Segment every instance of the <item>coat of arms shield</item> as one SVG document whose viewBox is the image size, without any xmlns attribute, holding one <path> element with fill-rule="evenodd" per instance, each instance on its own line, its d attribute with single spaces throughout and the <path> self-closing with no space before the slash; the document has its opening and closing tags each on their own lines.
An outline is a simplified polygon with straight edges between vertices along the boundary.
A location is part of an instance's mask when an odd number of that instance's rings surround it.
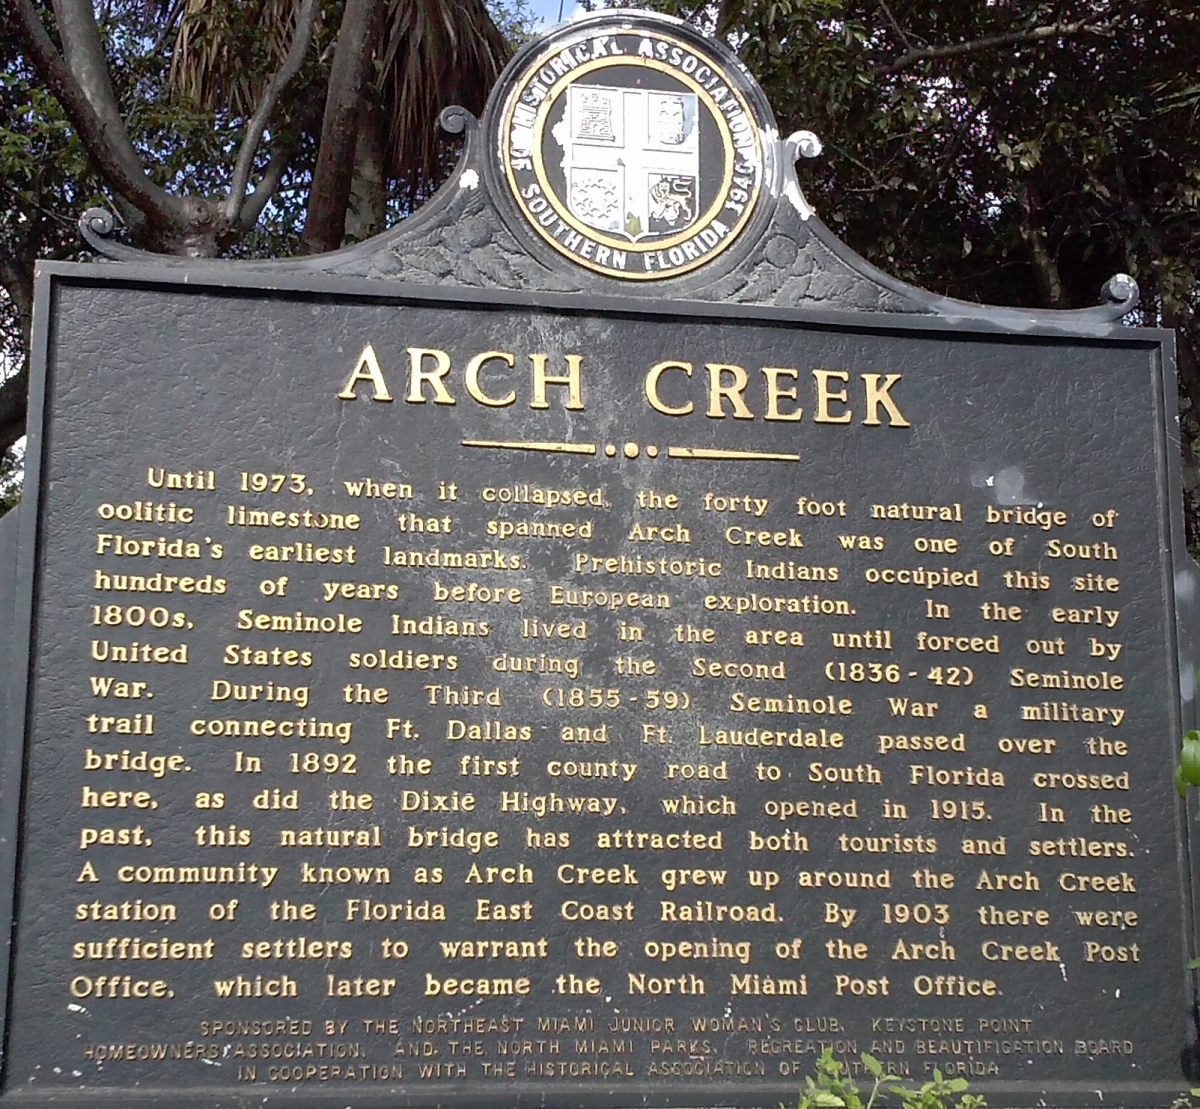
<svg viewBox="0 0 1200 1109">
<path fill-rule="evenodd" d="M 694 224 L 699 216 L 699 133 L 695 93 L 576 84 L 569 87 L 566 117 L 553 133 L 563 150 L 562 166 L 567 186 L 567 209 L 588 227 L 635 241 L 645 238 L 680 233 Z"/>
</svg>

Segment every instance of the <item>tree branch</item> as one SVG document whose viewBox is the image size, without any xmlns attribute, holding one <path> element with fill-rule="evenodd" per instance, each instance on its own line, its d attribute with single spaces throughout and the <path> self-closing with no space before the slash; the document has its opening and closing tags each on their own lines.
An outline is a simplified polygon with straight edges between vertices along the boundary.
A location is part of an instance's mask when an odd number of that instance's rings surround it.
<svg viewBox="0 0 1200 1109">
<path fill-rule="evenodd" d="M 282 92 L 299 71 L 307 54 L 318 9 L 317 0 L 302 0 L 293 37 L 283 63 L 264 89 L 260 102 L 247 125 L 245 135 L 238 154 L 224 214 L 230 225 L 240 220 L 256 152 L 269 119 Z M 270 195 L 262 197 L 250 226 L 256 221 Z M 271 192 L 276 188 L 283 171 L 279 168 Z M 267 178 L 265 173 L 264 178 L 255 192 L 256 198 Z M 270 173 L 275 161 L 274 155 L 266 172 Z"/>
<path fill-rule="evenodd" d="M 1175 330 L 1179 340 L 1177 346 L 1177 367 L 1180 384 L 1189 401 L 1192 417 L 1200 422 L 1200 368 L 1187 326 L 1177 310 L 1168 309 L 1164 306 L 1163 323 Z"/>
<path fill-rule="evenodd" d="M 720 0 L 714 31 L 718 37 L 725 37 L 734 26 L 736 14 L 736 0 Z"/>
<path fill-rule="evenodd" d="M 972 104 L 965 116 L 952 115 L 953 139 L 947 144 L 936 173 L 926 174 L 924 183 L 916 203 L 912 204 L 900 227 L 901 235 L 905 235 L 912 220 L 923 213 L 934 190 L 941 188 L 945 182 L 954 180 L 951 170 L 965 141 L 965 132 L 974 122 L 980 112 L 980 105 Z"/>
<path fill-rule="evenodd" d="M 267 204 L 278 188 L 295 152 L 295 143 L 288 141 L 280 141 L 274 151 L 254 191 L 246 197 L 236 218 L 238 229 L 245 233 L 254 227 Z"/>
<path fill-rule="evenodd" d="M 904 46 L 911 52 L 915 49 L 911 41 L 897 20 L 886 0 L 879 0 L 880 5 L 888 21 L 899 37 Z"/>
<path fill-rule="evenodd" d="M 1168 269 L 1168 254 L 1163 238 L 1162 229 L 1150 219 L 1139 200 L 1123 167 L 1118 164 L 1115 171 L 1120 183 L 1122 196 L 1117 201 L 1109 194 L 1109 199 L 1121 205 L 1137 227 L 1149 252 L 1151 270 L 1155 278 L 1162 325 L 1175 331 L 1178 337 L 1176 366 L 1180 385 L 1189 401 L 1193 418 L 1200 423 L 1200 369 L 1191 340 L 1191 323 L 1194 316 L 1189 306 L 1168 295 L 1167 285 Z"/>
<path fill-rule="evenodd" d="M 0 284 L 16 309 L 22 332 L 22 344 L 27 352 L 30 342 L 33 296 L 33 275 L 32 268 L 14 255 L 5 251 L 0 253 Z"/>
<path fill-rule="evenodd" d="M 22 361 L 18 371 L 0 384 L 0 454 L 2 454 L 25 433 L 28 385 L 28 371 L 33 305 L 33 261 L 38 251 L 38 244 L 31 230 L 20 251 L 0 250 L 0 283 L 15 308 L 21 333 Z"/>
<path fill-rule="evenodd" d="M 179 209 L 176 201 L 147 178 L 120 118 L 106 120 L 100 116 L 52 42 L 31 0 L 7 0 L 7 4 L 14 13 L 18 36 L 49 89 L 62 107 L 92 159 L 118 192 L 129 202 L 149 215 L 156 215 L 166 223 L 177 216 Z M 133 164 L 127 160 L 132 154 Z"/>
<path fill-rule="evenodd" d="M 920 62 L 963 55 L 992 49 L 1004 46 L 1030 44 L 1054 38 L 1063 38 L 1083 33 L 1088 34 L 1104 35 L 1110 32 L 1117 22 L 1115 17 L 1104 22 L 1090 22 L 1083 20 L 1072 22 L 1058 22 L 1021 31 L 1007 32 L 959 43 L 911 49 L 900 55 L 887 64 L 876 68 L 876 72 L 881 75 L 888 75 Z"/>
<path fill-rule="evenodd" d="M 64 61 L 79 88 L 104 126 L 107 138 L 115 154 L 131 172 L 142 172 L 142 163 L 133 146 L 121 117 L 92 5 L 84 0 L 53 0 L 53 8 Z"/>
<path fill-rule="evenodd" d="M 19 372 L 0 384 L 0 452 L 6 451 L 10 447 L 26 432 L 26 421 L 28 385 L 28 356 L 26 356 L 26 363 Z"/>
<path fill-rule="evenodd" d="M 1021 212 L 1019 234 L 1028 249 L 1045 305 L 1052 308 L 1064 307 L 1064 289 L 1056 261 L 1048 249 L 1044 230 L 1036 221 L 1038 203 L 1028 185 L 1019 182 L 1014 186 Z"/>
</svg>

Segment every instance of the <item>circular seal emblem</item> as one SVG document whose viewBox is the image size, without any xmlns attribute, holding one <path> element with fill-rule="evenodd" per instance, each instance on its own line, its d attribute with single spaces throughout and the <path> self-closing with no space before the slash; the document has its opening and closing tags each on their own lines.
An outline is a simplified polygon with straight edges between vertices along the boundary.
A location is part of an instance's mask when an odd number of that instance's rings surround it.
<svg viewBox="0 0 1200 1109">
<path fill-rule="evenodd" d="M 759 212 L 773 158 L 774 125 L 761 92 L 731 53 L 675 20 L 641 13 L 609 12 L 565 25 L 517 56 L 497 91 L 494 120 L 502 181 L 500 191 L 510 196 L 520 220 L 556 251 L 581 267 L 629 281 L 661 279 L 693 271 L 724 253 Z"/>
</svg>

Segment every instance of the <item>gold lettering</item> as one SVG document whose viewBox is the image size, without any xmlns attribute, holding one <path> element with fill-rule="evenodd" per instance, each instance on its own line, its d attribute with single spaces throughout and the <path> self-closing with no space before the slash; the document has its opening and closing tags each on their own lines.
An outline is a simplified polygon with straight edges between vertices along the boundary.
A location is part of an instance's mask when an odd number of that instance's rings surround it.
<svg viewBox="0 0 1200 1109">
<path fill-rule="evenodd" d="M 506 352 L 491 350 L 473 356 L 468 363 L 465 372 L 465 386 L 469 395 L 480 404 L 492 407 L 504 407 L 514 403 L 516 395 L 512 389 L 501 398 L 493 398 L 484 393 L 479 382 L 479 374 L 484 363 L 493 360 L 503 361 L 511 368 L 515 362 L 514 355 Z"/>
<path fill-rule="evenodd" d="M 830 412 L 829 405 L 832 400 L 844 404 L 848 404 L 848 393 L 844 388 L 839 392 L 831 391 L 829 385 L 831 379 L 836 379 L 844 383 L 848 382 L 849 376 L 848 372 L 814 369 L 812 372 L 817 391 L 817 411 L 815 422 L 825 423 L 848 424 L 852 419 L 852 412 L 848 410 L 838 415 L 834 415 Z"/>
<path fill-rule="evenodd" d="M 406 349 L 410 359 L 409 391 L 406 400 L 409 404 L 425 403 L 423 385 L 427 382 L 434 387 L 434 404 L 451 405 L 456 403 L 442 381 L 451 370 L 450 356 L 444 351 L 438 349 L 410 347 Z M 426 357 L 435 361 L 435 368 L 431 370 L 422 369 Z"/>
<path fill-rule="evenodd" d="M 658 386 L 661 375 L 670 370 L 678 370 L 683 372 L 690 378 L 693 372 L 693 367 L 691 363 L 675 361 L 663 361 L 652 367 L 647 374 L 644 386 L 645 397 L 653 409 L 666 415 L 681 416 L 691 414 L 695 405 L 690 401 L 680 407 L 672 407 L 665 404 L 658 395 Z"/>
<path fill-rule="evenodd" d="M 717 419 L 724 418 L 725 414 L 721 398 L 729 399 L 733 407 L 733 418 L 738 419 L 753 419 L 753 415 L 745 403 L 742 396 L 748 383 L 748 375 L 742 367 L 730 364 L 709 363 L 705 366 L 709 376 L 709 404 L 706 415 L 710 418 Z M 733 378 L 732 384 L 721 384 L 722 376 L 727 373 Z"/>
<path fill-rule="evenodd" d="M 582 356 L 578 354 L 565 354 L 564 359 L 567 365 L 567 376 L 550 376 L 547 372 L 548 355 L 540 352 L 529 355 L 532 365 L 532 376 L 533 398 L 530 404 L 530 409 L 548 409 L 549 405 L 546 395 L 547 385 L 565 385 L 568 389 L 568 400 L 564 407 L 569 410 L 584 410 L 584 405 L 581 398 L 581 370 Z"/>
<path fill-rule="evenodd" d="M 798 371 L 792 368 L 762 367 L 761 371 L 766 379 L 768 407 L 764 420 L 773 421 L 801 421 L 804 409 L 798 407 L 790 413 L 781 413 L 778 408 L 778 403 L 781 398 L 797 401 L 797 388 L 784 389 L 779 386 L 779 377 L 786 377 L 795 382 L 798 378 Z"/>
<path fill-rule="evenodd" d="M 889 391 L 893 385 L 900 380 L 901 374 L 887 374 L 881 388 L 878 384 L 881 374 L 866 373 L 862 375 L 865 387 L 865 401 L 867 408 L 867 414 L 862 423 L 868 426 L 880 426 L 879 411 L 880 404 L 888 411 L 889 426 L 906 427 L 911 426 L 902 414 L 892 398 Z"/>
<path fill-rule="evenodd" d="M 374 391 L 373 400 L 381 402 L 390 402 L 394 399 L 390 393 L 382 373 L 372 344 L 367 343 L 364 348 L 342 391 L 336 395 L 341 399 L 352 400 L 356 399 L 355 384 L 360 381 L 370 381 Z"/>
</svg>

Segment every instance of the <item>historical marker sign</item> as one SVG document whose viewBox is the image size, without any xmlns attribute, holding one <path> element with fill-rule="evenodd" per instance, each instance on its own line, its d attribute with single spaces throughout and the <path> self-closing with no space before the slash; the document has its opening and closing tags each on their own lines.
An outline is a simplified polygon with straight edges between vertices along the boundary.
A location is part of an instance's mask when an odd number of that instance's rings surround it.
<svg viewBox="0 0 1200 1109">
<path fill-rule="evenodd" d="M 1178 1053 L 1190 1040 L 1183 970 L 1192 948 L 1184 816 L 1168 792 L 1180 717 L 1174 588 L 1192 584 L 1178 534 L 1169 337 L 1113 324 L 1133 299 L 1079 314 L 1022 315 L 935 299 L 878 274 L 837 244 L 803 201 L 762 99 L 733 59 L 675 22 L 619 14 L 563 28 L 517 57 L 447 193 L 415 224 L 358 249 L 294 265 L 177 264 L 98 243 L 126 265 L 45 267 L 38 292 L 38 369 L 16 635 L 27 679 L 2 778 L 14 907 L 3 1097 L 41 1104 L 290 1105 L 496 1104 L 759 1105 L 788 1100 L 825 1045 L 854 1062 L 866 1050 L 915 1084 L 936 1069 L 968 1078 L 996 1104 L 1160 1104 L 1183 1085 Z"/>
</svg>

